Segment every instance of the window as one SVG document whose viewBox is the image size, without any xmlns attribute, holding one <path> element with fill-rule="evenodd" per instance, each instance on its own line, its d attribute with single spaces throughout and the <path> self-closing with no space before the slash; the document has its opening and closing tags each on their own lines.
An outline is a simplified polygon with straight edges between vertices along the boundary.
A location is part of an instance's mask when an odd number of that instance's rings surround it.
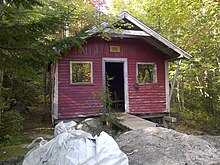
<svg viewBox="0 0 220 165">
<path fill-rule="evenodd" d="M 154 63 L 137 63 L 137 82 L 141 84 L 153 83 L 157 83 L 157 77 L 156 64 Z"/>
<path fill-rule="evenodd" d="M 81 84 L 79 83 L 92 83 L 92 64 L 91 62 L 87 62 L 79 61 L 81 62 L 76 61 L 72 61 L 71 63 L 70 61 L 70 79 L 71 83 L 75 84 L 77 83 Z"/>
</svg>

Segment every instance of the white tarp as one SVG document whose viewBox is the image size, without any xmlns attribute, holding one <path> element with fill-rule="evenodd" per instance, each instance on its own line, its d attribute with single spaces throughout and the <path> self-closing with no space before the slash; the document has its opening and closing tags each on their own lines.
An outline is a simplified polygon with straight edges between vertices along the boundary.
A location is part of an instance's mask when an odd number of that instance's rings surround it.
<svg viewBox="0 0 220 165">
<path fill-rule="evenodd" d="M 55 128 L 54 132 L 55 136 L 52 140 L 48 141 L 44 140 L 43 138 L 39 138 L 32 142 L 32 144 L 28 148 L 32 148 L 26 155 L 22 165 L 128 165 L 128 159 L 126 155 L 120 150 L 117 144 L 114 139 L 105 132 L 101 132 L 99 136 L 94 137 L 89 133 L 79 130 L 75 130 L 74 127 L 76 124 L 74 121 L 67 123 L 60 122 Z M 37 146 L 36 144 L 40 140 Z"/>
</svg>

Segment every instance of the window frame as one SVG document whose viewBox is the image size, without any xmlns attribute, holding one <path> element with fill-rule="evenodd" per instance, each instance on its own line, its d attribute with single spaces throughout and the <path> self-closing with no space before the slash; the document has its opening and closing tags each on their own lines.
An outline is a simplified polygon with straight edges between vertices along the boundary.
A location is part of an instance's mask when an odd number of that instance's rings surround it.
<svg viewBox="0 0 220 165">
<path fill-rule="evenodd" d="M 70 61 L 70 84 L 75 85 L 88 85 L 93 84 L 93 65 L 92 61 Z M 90 64 L 90 73 L 91 77 L 90 82 L 73 82 L 72 79 L 72 64 Z"/>
<path fill-rule="evenodd" d="M 141 85 L 150 84 L 154 84 L 158 83 L 157 78 L 157 66 L 156 62 L 137 62 L 136 65 L 136 82 Z M 153 82 L 140 83 L 139 81 L 138 74 L 138 65 L 145 65 L 143 64 L 149 65 L 153 65 Z"/>
</svg>

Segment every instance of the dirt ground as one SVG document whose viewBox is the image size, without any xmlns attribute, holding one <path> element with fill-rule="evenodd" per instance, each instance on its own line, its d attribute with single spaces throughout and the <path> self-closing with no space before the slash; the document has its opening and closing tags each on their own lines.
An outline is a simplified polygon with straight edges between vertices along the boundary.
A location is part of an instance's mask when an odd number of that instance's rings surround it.
<svg viewBox="0 0 220 165">
<path fill-rule="evenodd" d="M 52 138 L 53 134 L 53 126 L 52 122 L 49 108 L 39 107 L 41 108 L 31 109 L 30 109 L 28 113 L 24 115 L 25 119 L 22 133 L 25 137 L 27 137 L 33 140 L 36 138 L 41 136 L 47 139 L 48 138 Z"/>
<path fill-rule="evenodd" d="M 50 111 L 49 107 L 46 108 L 42 106 L 42 107 L 30 109 L 28 113 L 24 115 L 25 120 L 23 126 L 22 132 L 21 133 L 22 141 L 19 145 L 11 146 L 4 147 L 0 148 L 0 161 L 3 160 L 7 160 L 7 159 L 19 154 L 23 155 L 28 151 L 26 148 L 32 141 L 38 137 L 42 137 L 47 140 L 49 140 L 53 138 L 53 132 L 54 130 L 53 125 L 51 119 Z M 219 148 L 220 146 L 220 138 L 218 137 L 209 136 L 203 133 L 196 131 L 196 134 L 194 129 L 192 132 L 187 129 L 183 129 L 181 126 L 181 129 L 177 127 L 176 131 L 182 132 L 193 135 L 198 135 L 202 136 L 200 138 L 204 139 L 212 143 L 215 147 Z"/>
<path fill-rule="evenodd" d="M 6 160 L 11 157 L 15 155 L 23 154 L 27 152 L 28 151 L 26 148 L 32 141 L 38 137 L 42 137 L 47 140 L 52 139 L 53 137 L 53 125 L 51 121 L 50 111 L 48 107 L 47 108 L 43 107 L 38 107 L 40 108 L 31 108 L 27 113 L 23 115 L 25 119 L 24 122 L 22 130 L 20 134 L 21 140 L 20 144 L 18 145 L 9 146 L 3 147 L 0 148 L 0 161 L 2 160 Z"/>
</svg>

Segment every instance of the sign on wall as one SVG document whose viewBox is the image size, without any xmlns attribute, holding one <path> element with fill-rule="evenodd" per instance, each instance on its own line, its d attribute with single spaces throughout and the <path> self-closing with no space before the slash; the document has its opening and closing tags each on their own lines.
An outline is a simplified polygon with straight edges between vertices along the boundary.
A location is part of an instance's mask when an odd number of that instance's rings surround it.
<svg viewBox="0 0 220 165">
<path fill-rule="evenodd" d="M 110 46 L 110 52 L 113 53 L 119 53 L 120 51 L 120 46 Z"/>
</svg>

